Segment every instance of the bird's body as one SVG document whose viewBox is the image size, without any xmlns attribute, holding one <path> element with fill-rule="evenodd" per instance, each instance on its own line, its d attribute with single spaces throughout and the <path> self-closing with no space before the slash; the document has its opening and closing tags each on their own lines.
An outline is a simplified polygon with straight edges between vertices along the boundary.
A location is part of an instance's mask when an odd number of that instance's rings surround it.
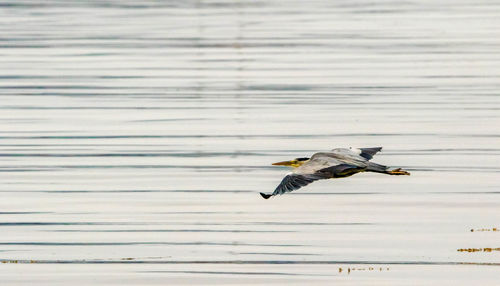
<svg viewBox="0 0 500 286">
<path fill-rule="evenodd" d="M 272 194 L 259 193 L 266 199 L 272 196 L 279 195 L 296 190 L 317 180 L 348 177 L 361 172 L 371 172 L 382 173 L 392 175 L 410 175 L 410 173 L 400 169 L 391 170 L 386 166 L 371 162 L 370 161 L 374 155 L 382 149 L 382 147 L 376 147 L 372 148 L 340 148 L 334 149 L 328 152 L 320 152 L 315 154 L 310 158 L 299 158 L 289 161 L 275 163 L 272 165 L 277 165 L 290 166 L 294 168 L 292 172 L 287 174 Z"/>
</svg>

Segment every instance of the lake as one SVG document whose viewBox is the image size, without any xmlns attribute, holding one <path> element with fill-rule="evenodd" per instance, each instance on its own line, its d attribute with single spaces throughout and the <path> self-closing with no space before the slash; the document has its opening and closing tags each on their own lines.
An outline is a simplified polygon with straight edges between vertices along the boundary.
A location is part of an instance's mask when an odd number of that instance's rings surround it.
<svg viewBox="0 0 500 286">
<path fill-rule="evenodd" d="M 337 283 L 344 285 L 496 285 L 500 268 L 500 1 L 123 1 L 21 1 L 0 1 L 0 263 L 1 285 L 194 285 L 218 284 L 237 285 L 330 285 Z M 412 176 L 387 176 L 370 172 L 345 179 L 320 181 L 292 193 L 263 201 L 258 192 L 272 192 L 288 170 L 270 164 L 335 148 L 348 147 L 385 147 L 372 161 L 409 170 Z"/>
</svg>

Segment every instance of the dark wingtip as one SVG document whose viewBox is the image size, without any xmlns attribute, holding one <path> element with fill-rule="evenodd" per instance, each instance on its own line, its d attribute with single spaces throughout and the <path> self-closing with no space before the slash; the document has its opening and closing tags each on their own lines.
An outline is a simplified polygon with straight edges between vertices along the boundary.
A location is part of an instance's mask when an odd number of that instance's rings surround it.
<svg viewBox="0 0 500 286">
<path fill-rule="evenodd" d="M 265 199 L 267 199 L 271 197 L 273 195 L 269 194 L 266 194 L 261 192 L 260 195 Z"/>
</svg>

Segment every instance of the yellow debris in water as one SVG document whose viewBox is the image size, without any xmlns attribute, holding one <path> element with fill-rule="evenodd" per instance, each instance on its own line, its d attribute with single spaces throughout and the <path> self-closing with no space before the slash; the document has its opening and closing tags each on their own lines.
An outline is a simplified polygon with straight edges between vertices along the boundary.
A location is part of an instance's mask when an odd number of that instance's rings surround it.
<svg viewBox="0 0 500 286">
<path fill-rule="evenodd" d="M 500 251 L 500 248 L 462 248 L 464 249 L 459 249 L 456 251 L 463 252 L 485 252 Z"/>
<path fill-rule="evenodd" d="M 491 231 L 495 232 L 500 231 L 500 229 L 498 228 L 494 227 L 490 229 L 491 228 L 472 229 L 469 231 L 473 232 L 487 232 Z"/>
</svg>

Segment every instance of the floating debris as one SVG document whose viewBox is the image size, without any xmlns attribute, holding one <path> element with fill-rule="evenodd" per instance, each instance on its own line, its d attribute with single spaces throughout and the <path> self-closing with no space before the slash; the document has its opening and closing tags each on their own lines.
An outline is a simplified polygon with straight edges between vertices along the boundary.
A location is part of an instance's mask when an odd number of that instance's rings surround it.
<svg viewBox="0 0 500 286">
<path fill-rule="evenodd" d="M 500 247 L 498 248 L 467 248 L 459 249 L 456 251 L 463 252 L 485 252 L 500 251 Z"/>
<path fill-rule="evenodd" d="M 474 232 L 490 232 L 488 231 L 495 232 L 500 231 L 500 229 L 495 227 L 490 229 L 488 228 L 476 229 L 472 229 L 469 231 Z"/>
<path fill-rule="evenodd" d="M 372 267 L 364 267 L 360 268 L 352 267 L 353 268 L 349 267 L 347 269 L 347 274 L 349 274 L 354 271 L 376 271 L 377 269 L 378 268 Z M 389 269 L 388 267 L 384 269 L 383 267 L 379 267 L 378 270 L 381 271 L 388 271 Z M 338 272 L 340 273 L 344 271 L 345 270 L 340 267 L 339 266 Z"/>
</svg>

